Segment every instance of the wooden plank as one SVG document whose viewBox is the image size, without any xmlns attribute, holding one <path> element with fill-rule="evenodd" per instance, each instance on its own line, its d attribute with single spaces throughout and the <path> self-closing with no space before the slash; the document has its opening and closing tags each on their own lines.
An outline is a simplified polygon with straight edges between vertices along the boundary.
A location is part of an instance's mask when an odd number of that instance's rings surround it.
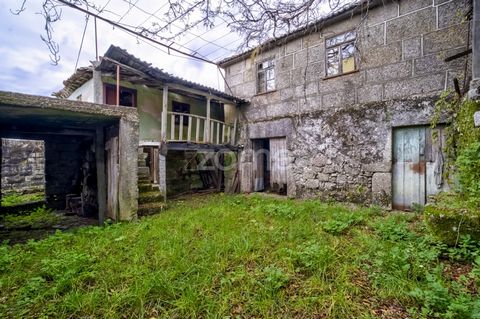
<svg viewBox="0 0 480 319">
<path fill-rule="evenodd" d="M 187 140 L 188 142 L 191 141 L 191 134 L 193 118 L 187 117 L 188 122 L 187 135 Z"/>
<path fill-rule="evenodd" d="M 210 122 L 210 133 L 209 142 L 213 143 L 214 137 L 214 127 L 215 123 L 214 122 Z"/>
<path fill-rule="evenodd" d="M 184 117 L 183 115 L 179 115 L 180 119 L 179 120 L 179 140 L 182 141 L 183 139 L 183 121 L 184 121 L 183 117 Z"/>
<path fill-rule="evenodd" d="M 286 139 L 284 136 L 279 138 L 271 138 L 270 141 L 270 184 L 273 189 L 278 188 L 284 188 L 287 183 L 287 165 L 288 161 L 287 154 Z"/>
<path fill-rule="evenodd" d="M 196 134 L 195 141 L 198 143 L 200 140 L 200 118 L 197 118 L 196 121 Z"/>
<path fill-rule="evenodd" d="M 218 121 L 216 124 L 216 144 L 220 144 L 219 136 L 220 130 L 220 124 Z"/>
<path fill-rule="evenodd" d="M 222 124 L 222 128 L 221 139 L 221 143 L 224 144 L 225 142 L 225 132 L 226 128 L 225 124 Z"/>
<path fill-rule="evenodd" d="M 175 116 L 173 113 L 171 116 L 171 125 L 170 140 L 175 140 Z"/>
</svg>

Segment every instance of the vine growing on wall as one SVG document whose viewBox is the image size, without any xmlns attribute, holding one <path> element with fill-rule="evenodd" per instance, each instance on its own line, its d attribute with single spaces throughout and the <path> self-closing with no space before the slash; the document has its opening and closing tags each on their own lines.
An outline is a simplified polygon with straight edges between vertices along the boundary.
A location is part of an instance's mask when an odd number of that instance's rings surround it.
<svg viewBox="0 0 480 319">
<path fill-rule="evenodd" d="M 445 152 L 446 173 L 449 180 L 453 180 L 453 174 L 455 174 L 455 179 L 458 183 L 456 189 L 464 199 L 476 206 L 480 203 L 480 171 L 477 170 L 480 165 L 480 129 L 474 127 L 474 113 L 480 110 L 480 102 L 462 97 L 450 91 L 444 91 L 435 105 L 435 111 L 431 123 L 431 127 L 435 128 L 444 117 L 449 122 L 445 129 L 445 142 L 443 151 Z"/>
</svg>

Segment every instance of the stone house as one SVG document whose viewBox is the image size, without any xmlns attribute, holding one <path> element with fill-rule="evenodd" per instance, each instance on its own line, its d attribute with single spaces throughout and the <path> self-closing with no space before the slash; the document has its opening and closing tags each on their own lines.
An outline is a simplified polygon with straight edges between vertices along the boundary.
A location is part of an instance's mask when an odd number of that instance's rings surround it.
<svg viewBox="0 0 480 319">
<path fill-rule="evenodd" d="M 442 91 L 453 88 L 455 78 L 462 93 L 467 89 L 471 74 L 471 22 L 472 2 L 467 0 L 403 0 L 399 1 L 366 1 L 359 5 L 352 5 L 309 26 L 265 43 L 257 48 L 223 60 L 219 64 L 225 71 L 227 92 L 251 102 L 240 107 L 240 144 L 244 145 L 240 158 L 240 185 L 243 192 L 263 191 L 268 189 L 295 197 L 317 197 L 379 204 L 400 209 L 411 209 L 414 204 L 425 204 L 428 196 L 449 187 L 442 177 L 444 160 L 442 151 L 443 127 L 430 128 L 435 102 Z"/>
<path fill-rule="evenodd" d="M 160 210 L 167 194 L 171 194 L 205 188 L 221 189 L 228 186 L 229 182 L 225 180 L 223 172 L 215 167 L 213 162 L 222 160 L 225 153 L 230 153 L 235 150 L 236 112 L 237 106 L 242 100 L 218 90 L 185 80 L 153 67 L 148 63 L 139 59 L 120 48 L 112 45 L 100 59 L 91 66 L 80 68 L 68 79 L 64 83 L 64 88 L 53 94 L 60 98 L 135 108 L 138 112 L 139 122 L 139 156 L 138 160 L 139 188 L 139 214 L 148 214 Z M 114 143 L 115 152 L 121 153 L 121 145 Z M 115 165 L 111 164 L 107 170 L 115 170 Z"/>
</svg>

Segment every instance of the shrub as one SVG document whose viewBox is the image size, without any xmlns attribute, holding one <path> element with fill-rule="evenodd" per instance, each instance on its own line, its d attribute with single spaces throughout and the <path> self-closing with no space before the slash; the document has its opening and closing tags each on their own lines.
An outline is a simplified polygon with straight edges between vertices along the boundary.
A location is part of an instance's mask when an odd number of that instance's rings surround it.
<svg viewBox="0 0 480 319">
<path fill-rule="evenodd" d="M 456 163 L 457 171 L 457 175 L 459 183 L 459 191 L 471 206 L 476 207 L 480 207 L 480 142 L 476 142 L 463 149 L 457 158 Z"/>
</svg>

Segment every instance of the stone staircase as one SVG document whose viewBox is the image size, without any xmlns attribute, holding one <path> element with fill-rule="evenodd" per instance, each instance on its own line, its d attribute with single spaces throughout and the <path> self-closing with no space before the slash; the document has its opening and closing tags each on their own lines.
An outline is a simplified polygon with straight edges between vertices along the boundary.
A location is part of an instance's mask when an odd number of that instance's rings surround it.
<svg viewBox="0 0 480 319">
<path fill-rule="evenodd" d="M 146 164 L 146 159 L 148 154 L 143 152 L 143 148 L 139 148 L 138 159 L 138 187 L 139 191 L 138 206 L 138 216 L 145 216 L 155 214 L 160 212 L 165 209 L 166 205 L 164 201 L 164 195 L 160 191 L 157 185 L 152 184 L 150 180 L 150 168 Z"/>
</svg>

